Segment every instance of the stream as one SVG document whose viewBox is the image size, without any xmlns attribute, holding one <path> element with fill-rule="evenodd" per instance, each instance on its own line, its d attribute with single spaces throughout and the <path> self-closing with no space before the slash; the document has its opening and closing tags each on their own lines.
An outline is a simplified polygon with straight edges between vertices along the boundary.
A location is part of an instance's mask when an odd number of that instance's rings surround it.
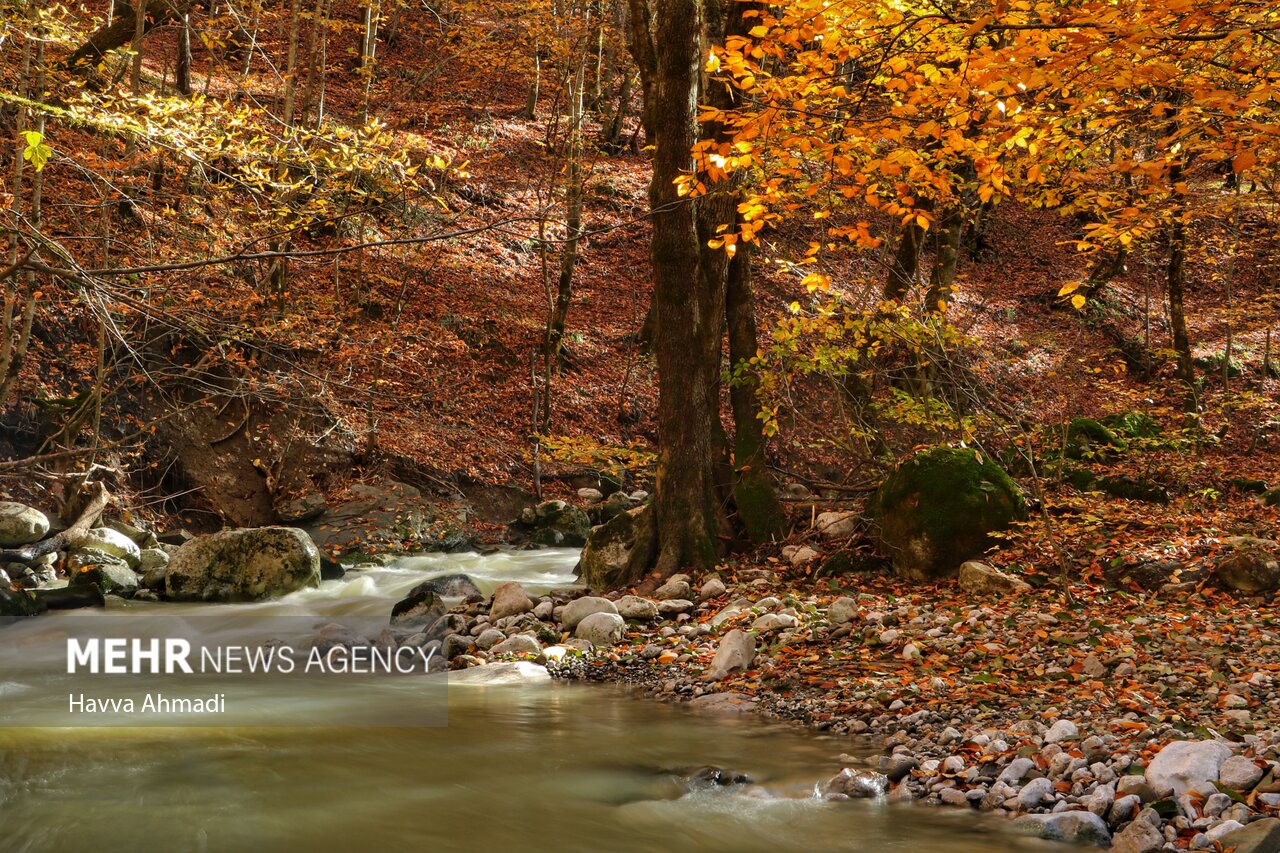
<svg viewBox="0 0 1280 853">
<path fill-rule="evenodd" d="M 323 727 L 315 724 L 446 679 L 445 675 L 383 676 L 353 690 L 336 691 L 306 680 L 258 679 L 253 689 L 286 706 L 302 725 L 214 726 L 14 727 L 31 709 L 64 705 L 77 677 L 66 674 L 65 636 L 155 637 L 178 633 L 209 643 L 301 637 L 330 622 L 372 637 L 386 627 L 392 604 L 428 576 L 464 571 L 484 590 L 514 579 L 535 594 L 571 584 L 576 550 L 416 556 L 273 601 L 236 605 L 117 602 L 104 609 L 57 612 L 0 629 L 0 851 L 447 851 L 805 851 L 992 853 L 1057 849 L 1008 834 L 1004 822 L 951 810 L 871 801 L 825 802 L 814 796 L 815 786 L 838 770 L 840 753 L 873 753 L 871 744 L 808 733 L 751 717 L 714 717 L 631 696 L 617 687 L 550 682 L 485 685 L 454 676 L 447 687 L 448 726 Z M 757 784 L 727 788 L 682 785 L 687 773 L 707 764 L 746 774 Z M 143 674 L 131 688 L 170 689 L 173 676 Z"/>
</svg>

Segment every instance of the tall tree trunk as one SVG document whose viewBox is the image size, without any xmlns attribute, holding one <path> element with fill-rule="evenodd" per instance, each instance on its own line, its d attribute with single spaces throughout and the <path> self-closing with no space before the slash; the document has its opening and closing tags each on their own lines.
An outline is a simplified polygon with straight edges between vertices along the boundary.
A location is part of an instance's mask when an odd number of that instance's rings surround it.
<svg viewBox="0 0 1280 853">
<path fill-rule="evenodd" d="M 884 290 L 885 299 L 902 301 L 915 283 L 919 272 L 919 261 L 925 234 L 925 230 L 913 220 L 902 227 Z"/>
<path fill-rule="evenodd" d="M 1182 163 L 1177 161 L 1170 169 L 1169 180 L 1174 189 L 1175 203 L 1169 231 L 1169 257 L 1167 269 L 1167 285 L 1173 348 L 1177 355 L 1177 377 L 1186 387 L 1185 408 L 1191 414 L 1197 409 L 1194 379 L 1194 368 L 1184 307 L 1186 241 L 1185 217 L 1185 192 L 1177 189 L 1182 180 Z"/>
<path fill-rule="evenodd" d="M 181 24 L 179 32 L 175 76 L 175 83 L 177 91 L 187 97 L 192 94 L 191 75 L 192 56 L 190 34 L 191 34 L 189 13 L 183 13 L 180 17 Z"/>
<path fill-rule="evenodd" d="M 559 359 L 562 353 L 567 317 L 572 299 L 573 278 L 578 256 L 582 230 L 583 195 L 582 163 L 583 155 L 582 125 L 584 117 L 584 96 L 586 55 L 583 51 L 578 57 L 578 66 L 568 82 L 568 98 L 570 109 L 570 125 L 567 143 L 565 172 L 566 236 L 562 247 L 558 282 L 555 301 L 547 333 L 547 354 L 553 359 Z"/>
<path fill-rule="evenodd" d="M 733 497 L 738 517 L 749 540 L 756 544 L 766 542 L 785 533 L 785 515 L 767 470 L 761 410 L 757 394 L 758 382 L 747 369 L 730 386 L 730 397 L 735 426 L 733 461 L 734 476 Z M 726 311 L 730 367 L 736 369 L 747 364 L 758 354 L 758 337 L 751 272 L 750 244 L 743 244 L 730 262 L 727 280 Z"/>
<path fill-rule="evenodd" d="M 701 59 L 702 6 L 699 0 L 654 0 L 651 8 L 642 0 L 632 0 L 633 20 L 640 22 L 642 38 L 633 39 L 633 53 L 648 79 L 646 109 L 655 148 L 649 197 L 652 214 L 651 259 L 654 277 L 655 345 L 659 392 L 658 417 L 659 447 L 653 507 L 656 523 L 658 572 L 666 575 L 681 567 L 704 567 L 714 563 L 716 524 L 712 462 L 713 423 L 712 394 L 718 380 L 724 317 L 724 281 L 711 279 L 703 267 L 698 229 L 697 202 L 680 197 L 674 180 L 691 168 L 691 150 L 696 138 L 696 107 Z"/>
<path fill-rule="evenodd" d="M 946 210 L 941 222 L 937 237 L 938 243 L 937 253 L 931 273 L 929 290 L 926 300 L 928 310 L 944 314 L 949 304 L 957 269 L 961 239 L 965 220 L 963 207 L 956 205 Z"/>
</svg>

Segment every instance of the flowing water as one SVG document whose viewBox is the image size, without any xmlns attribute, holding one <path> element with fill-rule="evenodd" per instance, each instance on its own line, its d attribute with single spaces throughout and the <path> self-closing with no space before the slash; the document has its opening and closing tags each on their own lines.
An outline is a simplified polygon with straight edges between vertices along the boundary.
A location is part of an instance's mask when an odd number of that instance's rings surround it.
<svg viewBox="0 0 1280 853">
<path fill-rule="evenodd" d="M 237 727 L 0 728 L 0 851 L 481 851 L 736 851 L 902 851 L 976 853 L 1050 849 L 1007 834 L 1002 822 L 947 810 L 871 801 L 825 802 L 814 797 L 815 784 L 839 768 L 837 755 L 870 748 L 851 739 L 819 736 L 749 718 L 706 716 L 631 696 L 612 687 L 540 682 L 482 686 L 454 681 L 448 688 L 448 726 L 411 728 Z M 92 635 L 154 637 L 178 631 L 210 642 L 264 640 L 337 622 L 370 637 L 386 626 L 391 604 L 427 575 L 465 571 L 485 589 L 511 579 L 539 592 L 570 583 L 575 551 L 424 556 L 258 605 L 129 604 L 52 614 L 0 629 L 0 720 L 18 704 L 65 702 L 69 677 L 49 638 Z M 304 683 L 263 682 L 257 690 L 282 690 L 301 718 L 318 706 L 324 715 L 342 712 L 341 702 L 377 706 L 383 692 L 413 689 L 417 677 L 384 677 L 340 699 Z M 683 775 L 705 764 L 749 775 L 757 784 L 735 788 L 687 788 Z M 155 689 L 172 686 L 157 674 Z"/>
</svg>

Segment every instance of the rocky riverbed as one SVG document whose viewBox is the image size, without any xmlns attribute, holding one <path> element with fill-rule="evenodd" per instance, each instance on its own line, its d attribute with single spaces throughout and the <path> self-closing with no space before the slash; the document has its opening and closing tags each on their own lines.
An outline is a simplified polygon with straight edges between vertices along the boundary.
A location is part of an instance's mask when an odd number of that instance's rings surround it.
<svg viewBox="0 0 1280 853">
<path fill-rule="evenodd" d="M 396 626 L 405 643 L 438 643 L 455 670 L 513 657 L 534 658 L 559 677 L 629 683 L 646 695 L 721 713 L 757 713 L 836 733 L 875 739 L 884 752 L 871 761 L 850 758 L 821 789 L 827 798 L 878 796 L 1006 815 L 1029 834 L 1129 851 L 1200 849 L 1263 853 L 1280 852 L 1280 684 L 1280 622 L 1268 601 L 1180 590 L 1181 600 L 1151 602 L 1144 596 L 1081 589 L 1074 601 L 1060 601 L 1051 591 L 1034 591 L 981 565 L 967 567 L 962 586 L 910 587 L 884 579 L 869 581 L 857 592 L 783 578 L 772 568 L 748 568 L 695 578 L 675 576 L 648 597 L 631 594 L 587 595 L 569 589 L 531 597 L 517 584 L 504 584 L 487 598 L 458 578 L 432 580 L 409 595 L 415 624 Z"/>
</svg>

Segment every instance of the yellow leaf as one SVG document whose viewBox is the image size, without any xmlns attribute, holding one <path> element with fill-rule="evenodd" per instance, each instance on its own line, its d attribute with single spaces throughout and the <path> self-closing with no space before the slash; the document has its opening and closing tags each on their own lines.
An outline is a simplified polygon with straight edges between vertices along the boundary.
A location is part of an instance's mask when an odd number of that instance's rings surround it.
<svg viewBox="0 0 1280 853">
<path fill-rule="evenodd" d="M 1071 302 L 1074 307 L 1078 310 L 1082 309 L 1087 302 L 1087 298 L 1082 294 L 1077 294 L 1072 297 Z"/>
<path fill-rule="evenodd" d="M 1078 281 L 1074 282 L 1069 282 L 1063 285 L 1058 294 L 1059 297 L 1065 296 L 1070 293 L 1076 290 L 1081 286 L 1081 282 Z"/>
</svg>

